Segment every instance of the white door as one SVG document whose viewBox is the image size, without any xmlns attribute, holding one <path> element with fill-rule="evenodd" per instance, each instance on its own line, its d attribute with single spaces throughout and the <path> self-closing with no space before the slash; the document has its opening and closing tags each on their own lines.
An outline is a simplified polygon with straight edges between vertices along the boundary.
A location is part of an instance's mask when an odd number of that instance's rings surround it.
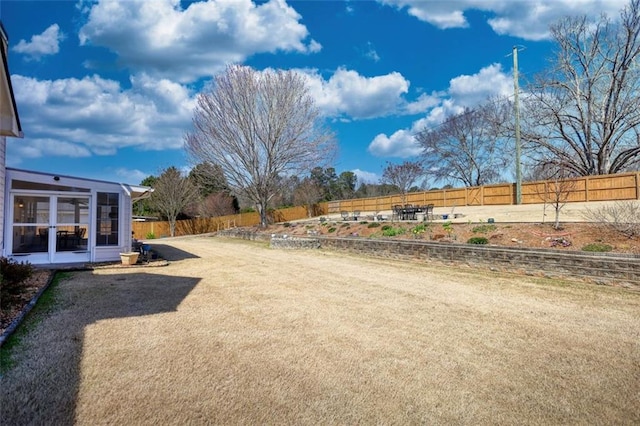
<svg viewBox="0 0 640 426">
<path fill-rule="evenodd" d="M 12 194 L 12 230 L 9 242 L 12 251 L 10 256 L 20 261 L 27 261 L 34 264 L 55 263 L 67 263 L 86 262 L 90 260 L 89 228 L 90 220 L 90 196 L 85 194 L 79 195 L 68 194 L 60 195 L 36 194 Z"/>
</svg>

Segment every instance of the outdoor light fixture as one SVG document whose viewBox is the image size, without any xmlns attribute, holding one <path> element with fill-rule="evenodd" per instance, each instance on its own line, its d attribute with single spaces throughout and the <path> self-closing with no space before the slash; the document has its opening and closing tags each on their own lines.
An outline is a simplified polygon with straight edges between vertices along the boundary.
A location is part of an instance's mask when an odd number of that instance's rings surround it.
<svg viewBox="0 0 640 426">
<path fill-rule="evenodd" d="M 23 200 L 21 199 L 19 199 L 18 202 L 18 206 L 19 208 L 23 208 L 24 206 Z"/>
<path fill-rule="evenodd" d="M 60 179 L 60 177 L 59 176 L 55 176 L 52 178 L 56 181 L 59 181 Z"/>
</svg>

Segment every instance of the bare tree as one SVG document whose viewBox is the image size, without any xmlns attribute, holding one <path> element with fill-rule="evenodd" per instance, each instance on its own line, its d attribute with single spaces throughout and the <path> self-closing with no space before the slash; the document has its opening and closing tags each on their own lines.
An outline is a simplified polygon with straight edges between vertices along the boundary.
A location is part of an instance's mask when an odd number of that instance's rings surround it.
<svg viewBox="0 0 640 426">
<path fill-rule="evenodd" d="M 396 164 L 388 163 L 383 172 L 381 181 L 395 186 L 399 189 L 401 196 L 402 204 L 406 204 L 406 196 L 410 189 L 419 179 L 425 175 L 425 170 L 420 162 L 405 161 L 401 164 Z"/>
<path fill-rule="evenodd" d="M 596 22 L 589 22 L 586 17 L 567 17 L 551 27 L 551 35 L 559 47 L 553 67 L 537 77 L 527 88 L 527 94 L 523 98 L 523 139 L 533 151 L 534 157 L 551 158 L 556 165 L 580 176 L 600 174 L 613 174 L 640 166 L 640 67 L 638 63 L 640 52 L 640 0 L 632 0 L 622 11 L 619 23 L 613 23 L 604 15 Z"/>
<path fill-rule="evenodd" d="M 508 104 L 500 102 L 490 102 L 475 109 L 466 109 L 458 115 L 448 117 L 441 125 L 434 129 L 426 129 L 416 134 L 416 139 L 423 149 L 424 166 L 429 171 L 430 175 L 441 181 L 450 182 L 458 181 L 467 186 L 478 186 L 498 181 L 502 177 L 501 173 L 507 166 L 508 159 L 504 147 L 504 140 L 500 136 L 500 128 L 495 125 L 506 121 L 509 113 Z"/>
<path fill-rule="evenodd" d="M 174 167 L 169 167 L 162 172 L 160 176 L 156 179 L 150 201 L 151 206 L 157 211 L 167 217 L 170 225 L 170 232 L 171 236 L 175 236 L 175 225 L 178 216 L 188 205 L 198 199 L 198 191 L 196 186 L 187 177 L 183 177 L 178 169 Z"/>
<path fill-rule="evenodd" d="M 205 197 L 199 204 L 200 215 L 207 217 L 215 217 L 219 216 L 232 215 L 238 213 L 235 205 L 237 202 L 234 197 L 223 191 L 212 193 Z"/>
<path fill-rule="evenodd" d="M 199 94 L 193 120 L 194 130 L 185 136 L 185 148 L 190 156 L 200 162 L 207 162 L 219 165 L 222 169 L 229 186 L 237 196 L 245 195 L 254 202 L 260 214 L 261 226 L 266 226 L 268 221 L 267 210 L 271 198 L 277 193 L 280 176 L 307 174 L 313 167 L 331 160 L 335 147 L 332 133 L 322 125 L 318 110 L 308 92 L 304 77 L 292 71 L 270 70 L 259 72 L 249 67 L 234 65 L 228 67 L 224 73 L 217 75 L 211 88 Z"/>
<path fill-rule="evenodd" d="M 565 168 L 559 167 L 550 162 L 541 162 L 534 172 L 535 177 L 541 181 L 536 187 L 537 194 L 543 202 L 543 215 L 546 215 L 546 207 L 549 203 L 554 210 L 555 214 L 553 227 L 557 230 L 560 229 L 560 212 L 569 200 L 571 195 L 576 190 L 576 181 L 574 180 L 571 171 Z"/>
<path fill-rule="evenodd" d="M 307 177 L 296 187 L 294 194 L 294 204 L 306 206 L 308 213 L 308 217 L 312 217 L 314 211 L 314 207 L 322 198 L 324 194 L 323 188 L 318 185 L 316 181 L 309 177 Z"/>
</svg>

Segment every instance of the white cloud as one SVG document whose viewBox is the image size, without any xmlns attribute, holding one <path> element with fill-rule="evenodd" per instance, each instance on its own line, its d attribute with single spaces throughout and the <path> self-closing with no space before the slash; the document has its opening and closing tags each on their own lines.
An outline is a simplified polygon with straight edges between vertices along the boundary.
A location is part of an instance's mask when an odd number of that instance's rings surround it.
<svg viewBox="0 0 640 426">
<path fill-rule="evenodd" d="M 183 132 L 189 128 L 195 100 L 192 94 L 181 85 L 165 80 L 157 80 L 145 75 L 131 77 L 131 88 L 124 90 L 117 81 L 104 79 L 98 76 L 89 76 L 82 79 L 69 78 L 52 81 L 44 81 L 13 74 L 12 79 L 17 102 L 20 106 L 20 115 L 23 128 L 28 129 L 25 140 L 14 150 L 21 157 L 111 155 L 121 148 L 132 147 L 143 150 L 181 149 Z"/>
<path fill-rule="evenodd" d="M 392 157 L 407 158 L 419 155 L 421 150 L 412 132 L 405 130 L 398 130 L 389 137 L 384 134 L 378 134 L 370 144 L 367 150 L 374 155 L 380 157 Z"/>
<path fill-rule="evenodd" d="M 27 55 L 28 59 L 39 60 L 44 56 L 57 54 L 59 51 L 59 43 L 65 39 L 65 35 L 61 32 L 58 24 L 53 24 L 46 29 L 42 34 L 32 36 L 30 41 L 21 40 L 13 47 L 13 51 Z"/>
<path fill-rule="evenodd" d="M 126 182 L 142 182 L 146 178 L 154 173 L 148 173 L 137 169 L 117 168 L 113 172 L 119 179 L 119 181 Z"/>
<path fill-rule="evenodd" d="M 513 91 L 512 76 L 503 72 L 500 64 L 493 64 L 482 69 L 476 74 L 459 76 L 450 80 L 449 88 L 446 92 L 429 95 L 424 94 L 416 101 L 407 105 L 407 110 L 414 112 L 425 111 L 426 115 L 413 122 L 411 128 L 396 131 L 390 136 L 383 134 L 377 135 L 369 145 L 368 150 L 374 155 L 381 157 L 391 157 L 406 158 L 419 155 L 421 151 L 413 135 L 426 128 L 432 128 L 440 124 L 446 117 L 460 113 L 467 107 L 473 107 L 484 102 L 491 96 L 509 96 Z"/>
<path fill-rule="evenodd" d="M 464 75 L 456 77 L 451 80 L 448 92 L 451 98 L 459 105 L 471 107 L 485 101 L 491 95 L 506 96 L 513 94 L 513 77 L 502 72 L 502 68 L 500 64 L 493 64 L 480 70 L 477 74 L 471 75 Z"/>
<path fill-rule="evenodd" d="M 79 30 L 80 43 L 106 47 L 117 54 L 120 65 L 135 71 L 142 69 L 155 78 L 164 77 L 184 83 L 211 76 L 230 63 L 237 63 L 256 53 L 282 51 L 286 52 L 313 53 L 321 50 L 321 45 L 313 40 L 307 40 L 309 34 L 307 28 L 300 23 L 301 16 L 283 0 L 273 0 L 257 5 L 249 0 L 216 0 L 193 2 L 184 10 L 179 0 L 155 0 L 151 1 L 101 1 L 87 9 L 87 23 Z"/>
<path fill-rule="evenodd" d="M 380 178 L 376 173 L 369 172 L 358 169 L 355 169 L 351 171 L 356 175 L 358 180 L 358 184 L 362 183 L 373 184 L 379 182 Z"/>
<path fill-rule="evenodd" d="M 408 92 L 409 83 L 398 71 L 386 75 L 371 77 L 362 76 L 356 71 L 339 68 L 327 81 L 315 71 L 299 70 L 307 76 L 311 96 L 315 99 L 317 105 L 326 117 L 340 117 L 347 116 L 354 119 L 361 119 L 385 116 L 398 111 L 399 106 L 403 104 L 402 96 Z"/>
<path fill-rule="evenodd" d="M 514 36 L 529 40 L 540 40 L 549 38 L 548 28 L 550 24 L 565 16 L 585 14 L 596 18 L 603 12 L 613 18 L 617 18 L 619 11 L 627 4 L 629 0 L 550 0 L 528 1 L 502 0 L 459 0 L 453 1 L 431 0 L 377 0 L 381 3 L 396 7 L 421 20 L 442 29 L 453 28 L 467 28 L 469 24 L 464 13 L 470 10 L 481 10 L 490 14 L 486 21 L 496 33 Z"/>
</svg>

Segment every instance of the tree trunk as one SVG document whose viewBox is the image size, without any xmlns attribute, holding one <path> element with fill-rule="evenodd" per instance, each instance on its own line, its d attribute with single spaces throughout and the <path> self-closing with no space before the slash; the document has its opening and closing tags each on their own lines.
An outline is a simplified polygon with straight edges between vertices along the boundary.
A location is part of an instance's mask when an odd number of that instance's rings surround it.
<svg viewBox="0 0 640 426">
<path fill-rule="evenodd" d="M 169 219 L 170 231 L 170 236 L 173 237 L 175 236 L 175 232 L 176 220 L 175 218 L 171 218 Z"/>
</svg>

